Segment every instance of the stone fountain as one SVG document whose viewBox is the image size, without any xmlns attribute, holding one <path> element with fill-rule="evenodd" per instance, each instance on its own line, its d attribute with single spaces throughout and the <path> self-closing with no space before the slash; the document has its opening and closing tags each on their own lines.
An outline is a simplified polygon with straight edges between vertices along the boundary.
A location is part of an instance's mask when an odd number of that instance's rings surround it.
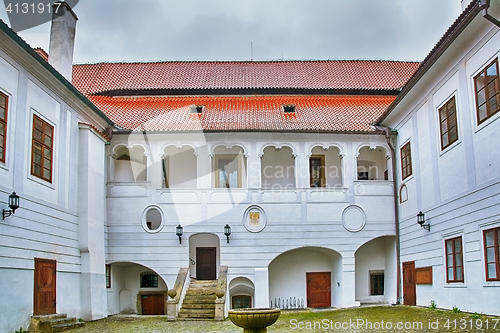
<svg viewBox="0 0 500 333">
<path fill-rule="evenodd" d="M 237 326 L 242 327 L 244 333 L 263 333 L 267 332 L 267 327 L 275 323 L 280 315 L 280 309 L 272 308 L 247 308 L 245 309 L 235 309 L 229 310 L 228 315 L 229 319 Z"/>
</svg>

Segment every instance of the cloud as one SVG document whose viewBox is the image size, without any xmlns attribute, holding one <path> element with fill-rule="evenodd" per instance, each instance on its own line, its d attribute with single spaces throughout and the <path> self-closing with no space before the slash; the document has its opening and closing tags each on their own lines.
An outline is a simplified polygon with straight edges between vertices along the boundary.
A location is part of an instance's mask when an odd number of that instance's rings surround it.
<svg viewBox="0 0 500 333">
<path fill-rule="evenodd" d="M 108 0 L 104 1 L 86 0 L 79 3 L 76 9 L 78 17 L 75 62 L 174 60 L 250 60 L 250 45 L 253 41 L 254 60 L 284 59 L 385 59 L 422 60 L 460 13 L 460 0 L 384 0 L 380 1 L 364 0 L 187 0 L 180 1 L 168 0 Z M 28 30 L 21 35 L 27 39 L 48 42 L 48 28 L 40 28 L 36 34 Z"/>
</svg>

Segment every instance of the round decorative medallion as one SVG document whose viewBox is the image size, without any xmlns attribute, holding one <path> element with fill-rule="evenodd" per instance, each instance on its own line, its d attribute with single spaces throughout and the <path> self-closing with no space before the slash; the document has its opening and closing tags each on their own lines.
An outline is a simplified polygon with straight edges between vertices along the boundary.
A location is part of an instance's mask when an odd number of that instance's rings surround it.
<svg viewBox="0 0 500 333">
<path fill-rule="evenodd" d="M 366 217 L 365 213 L 361 207 L 352 205 L 345 208 L 342 214 L 342 219 L 343 225 L 345 229 L 351 232 L 357 232 L 363 229 L 365 225 L 366 221 Z"/>
<path fill-rule="evenodd" d="M 256 205 L 252 205 L 247 208 L 244 213 L 243 218 L 243 224 L 249 232 L 258 232 L 262 231 L 265 227 L 267 223 L 267 219 L 266 215 L 264 211 L 261 207 Z"/>
</svg>

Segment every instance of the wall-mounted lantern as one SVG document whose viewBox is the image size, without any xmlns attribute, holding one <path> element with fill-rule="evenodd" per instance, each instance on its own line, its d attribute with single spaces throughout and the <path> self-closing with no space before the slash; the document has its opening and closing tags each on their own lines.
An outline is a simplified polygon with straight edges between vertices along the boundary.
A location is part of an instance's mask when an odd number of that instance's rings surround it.
<svg viewBox="0 0 500 333">
<path fill-rule="evenodd" d="M 420 211 L 417 215 L 417 223 L 423 228 L 429 231 L 430 231 L 430 224 L 424 224 L 425 222 L 425 214 Z"/>
<path fill-rule="evenodd" d="M 5 218 L 10 216 L 15 213 L 15 210 L 19 208 L 19 201 L 20 197 L 14 192 L 10 195 L 9 196 L 9 202 L 8 200 L 10 210 L 7 210 L 3 209 L 2 215 L 2 219 L 5 220 Z"/>
<path fill-rule="evenodd" d="M 182 241 L 181 237 L 183 234 L 183 227 L 179 224 L 176 228 L 176 234 L 179 238 L 180 245 L 181 243 L 182 245 Z"/>
<path fill-rule="evenodd" d="M 226 226 L 224 228 L 224 234 L 227 238 L 227 243 L 229 243 L 229 237 L 231 234 L 231 228 L 227 223 Z"/>
</svg>

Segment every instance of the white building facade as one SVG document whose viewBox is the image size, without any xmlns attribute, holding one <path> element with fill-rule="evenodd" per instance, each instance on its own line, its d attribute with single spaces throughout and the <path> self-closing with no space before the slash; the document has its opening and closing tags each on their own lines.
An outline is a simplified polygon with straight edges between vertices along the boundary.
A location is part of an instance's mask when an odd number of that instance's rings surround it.
<svg viewBox="0 0 500 333">
<path fill-rule="evenodd" d="M 105 144 L 107 140 L 100 132 L 113 123 L 75 89 L 68 80 L 61 75 L 2 22 L 0 22 L 0 138 L 2 146 L 0 152 L 0 200 L 3 210 L 9 210 L 8 196 L 15 192 L 19 197 L 19 208 L 11 215 L 0 221 L 0 296 L 4 301 L 1 306 L 0 332 L 13 332 L 21 326 L 26 329 L 33 314 L 66 313 L 71 316 L 89 319 L 101 318 L 106 315 L 104 219 L 105 213 Z"/>
<path fill-rule="evenodd" d="M 294 298 L 308 307 L 306 274 L 311 273 L 328 273 L 329 306 L 338 307 L 356 306 L 361 302 L 380 303 L 396 303 L 396 255 L 392 181 L 383 179 L 383 172 L 374 180 L 357 180 L 357 164 L 372 163 L 371 172 L 391 169 L 390 151 L 381 135 L 250 133 L 184 133 L 174 134 L 148 133 L 146 142 L 142 133 L 115 135 L 107 150 L 110 169 L 107 191 L 107 262 L 111 264 L 112 282 L 108 295 L 108 306 L 111 311 L 121 312 L 130 308 L 145 289 L 127 287 L 141 273 L 136 264 L 157 273 L 164 282 L 163 288 L 172 288 L 180 267 L 189 267 L 191 278 L 202 278 L 197 267 L 204 264 L 196 248 L 213 247 L 216 252 L 216 266 L 212 269 L 215 278 L 221 265 L 228 266 L 228 299 L 238 295 L 249 295 L 252 307 L 268 307 Z M 216 167 L 216 160 L 228 157 L 237 165 L 234 177 L 234 188 L 218 187 L 218 173 L 225 172 Z M 310 159 L 318 156 L 325 158 L 326 182 L 332 186 L 311 187 Z M 385 276 L 383 292 L 375 296 L 370 289 L 370 274 Z M 143 158 L 144 165 L 124 171 L 123 162 L 133 165 L 134 153 Z M 166 156 L 168 160 L 167 172 L 169 188 L 165 188 L 162 166 Z M 182 244 L 176 235 L 177 225 L 183 226 Z M 225 225 L 232 227 L 228 242 L 224 233 Z M 118 152 L 130 153 L 130 159 L 121 160 Z M 251 214 L 258 214 L 257 221 L 252 221 Z M 142 181 L 133 181 L 145 175 Z M 129 299 L 124 301 L 125 293 Z"/>
<path fill-rule="evenodd" d="M 500 52 L 500 36 L 498 22 L 489 18 L 499 16 L 499 3 L 494 1 L 477 2 L 473 1 L 441 40 L 384 116 L 383 124 L 397 131 L 398 175 L 401 257 L 405 303 L 426 306 L 435 301 L 438 307 L 449 308 L 457 307 L 463 311 L 500 314 L 500 277 L 499 216 L 500 168 L 498 127 L 500 114 L 497 104 L 499 100 L 498 59 Z M 418 212 L 424 213 L 425 223 L 430 225 L 430 232 L 416 224 Z"/>
</svg>

